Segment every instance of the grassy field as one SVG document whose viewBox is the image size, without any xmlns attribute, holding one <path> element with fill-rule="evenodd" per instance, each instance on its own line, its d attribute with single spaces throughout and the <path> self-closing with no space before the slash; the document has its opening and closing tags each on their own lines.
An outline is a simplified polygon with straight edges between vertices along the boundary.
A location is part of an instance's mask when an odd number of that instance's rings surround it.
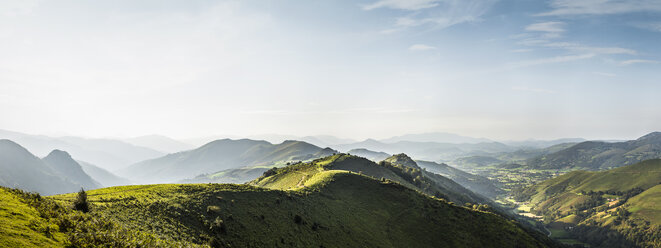
<svg viewBox="0 0 661 248">
<path fill-rule="evenodd" d="M 654 225 L 661 225 L 661 185 L 658 185 L 651 188 L 632 198 L 628 201 L 627 208 L 632 214 L 634 218 L 635 217 L 650 221 Z"/>
<path fill-rule="evenodd" d="M 65 243 L 65 234 L 58 232 L 58 227 L 54 221 L 41 217 L 38 211 L 24 202 L 21 198 L 5 188 L 0 188 L 0 247 L 62 247 Z"/>
</svg>

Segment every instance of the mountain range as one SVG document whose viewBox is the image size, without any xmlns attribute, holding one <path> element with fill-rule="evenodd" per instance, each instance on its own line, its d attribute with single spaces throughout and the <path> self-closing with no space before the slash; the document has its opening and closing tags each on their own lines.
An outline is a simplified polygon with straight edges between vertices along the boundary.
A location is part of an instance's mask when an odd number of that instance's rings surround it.
<svg viewBox="0 0 661 248">
<path fill-rule="evenodd" d="M 181 180 L 193 178 L 199 175 L 248 166 L 271 166 L 279 161 L 282 165 L 287 162 L 308 160 L 333 154 L 334 150 L 327 148 L 321 148 L 305 142 L 297 141 L 288 141 L 278 144 L 272 144 L 266 141 L 260 141 L 245 139 L 238 140 L 224 139 L 214 141 L 196 149 L 171 154 L 158 158 L 144 161 L 134 164 L 127 168 L 117 171 L 118 174 L 136 182 L 149 183 L 157 183 L 176 182 Z"/>
<path fill-rule="evenodd" d="M 182 151 L 189 150 L 195 148 L 195 146 L 164 136 L 160 135 L 148 135 L 144 136 L 141 136 L 122 140 L 131 144 L 137 146 L 150 148 L 163 153 L 174 153 Z"/>
<path fill-rule="evenodd" d="M 356 148 L 358 149 L 353 149 L 348 151 L 347 153 L 349 154 L 358 156 L 363 157 L 376 162 L 381 161 L 391 156 L 390 154 L 383 152 L 377 152 L 362 148 Z"/>
<path fill-rule="evenodd" d="M 565 149 L 528 160 L 526 164 L 529 168 L 544 169 L 577 169 L 600 170 L 627 165 L 650 159 L 661 158 L 661 132 L 653 132 L 634 140 L 622 142 L 612 142 L 590 141 L 582 142 Z"/>
<path fill-rule="evenodd" d="M 91 189 L 102 187 L 101 185 L 86 174 L 78 163 L 72 159 L 68 153 L 57 150 L 52 151 L 49 155 L 42 159 L 35 156 L 26 149 L 12 141 L 4 139 L 0 141 L 0 186 L 16 188 L 40 193 L 44 195 L 49 195 L 63 193 L 74 192 L 82 188 Z"/>
<path fill-rule="evenodd" d="M 386 143 L 372 139 L 368 139 L 360 142 L 348 144 L 332 146 L 335 149 L 346 152 L 355 149 L 365 149 L 393 154 L 400 153 L 405 153 L 417 159 L 429 161 L 450 161 L 457 158 L 475 155 L 488 154 L 504 152 L 510 152 L 517 149 L 497 142 L 483 143 L 466 143 L 460 144 L 448 143 L 426 142 L 400 141 L 393 143 Z"/>
<path fill-rule="evenodd" d="M 33 153 L 38 156 L 45 156 L 53 150 L 59 150 L 66 151 L 77 159 L 89 162 L 107 170 L 112 171 L 146 159 L 156 158 L 165 154 L 149 148 L 133 145 L 120 140 L 108 139 L 91 139 L 76 137 L 52 137 L 40 135 L 32 135 L 15 132 L 0 130 L 0 139 L 6 139 L 11 140 L 20 144 Z"/>
</svg>

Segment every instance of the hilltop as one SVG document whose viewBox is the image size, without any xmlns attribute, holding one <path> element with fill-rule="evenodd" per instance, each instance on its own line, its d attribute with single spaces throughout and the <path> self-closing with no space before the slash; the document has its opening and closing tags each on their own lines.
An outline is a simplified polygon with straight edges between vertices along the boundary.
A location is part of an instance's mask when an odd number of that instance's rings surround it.
<svg viewBox="0 0 661 248">
<path fill-rule="evenodd" d="M 275 168 L 264 173 L 264 176 L 254 180 L 248 184 L 275 189 L 291 189 L 304 186 L 308 180 L 314 180 L 317 173 L 333 170 L 343 170 L 357 173 L 381 180 L 388 180 L 396 182 L 410 189 L 416 190 L 431 196 L 442 197 L 459 204 L 470 203 L 491 203 L 488 199 L 478 195 L 445 177 L 422 170 L 406 154 L 399 154 L 378 163 L 369 160 L 364 158 L 345 154 L 339 154 L 315 160 L 308 163 L 301 163 L 282 168 Z"/>
<path fill-rule="evenodd" d="M 532 212 L 539 215 L 543 215 L 546 222 L 552 225 L 567 228 L 571 227 L 573 234 L 583 241 L 601 247 L 613 247 L 637 245 L 643 247 L 650 247 L 661 242 L 660 234 L 661 222 L 661 190 L 661 159 L 654 159 L 605 171 L 596 172 L 592 171 L 574 171 L 542 182 L 518 191 L 513 194 L 518 201 L 528 201 Z"/>
</svg>

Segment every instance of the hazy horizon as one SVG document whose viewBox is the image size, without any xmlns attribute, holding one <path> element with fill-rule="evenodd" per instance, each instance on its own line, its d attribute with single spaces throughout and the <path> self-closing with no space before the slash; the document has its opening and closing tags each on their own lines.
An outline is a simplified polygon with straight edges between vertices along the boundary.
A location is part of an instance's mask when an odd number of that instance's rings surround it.
<svg viewBox="0 0 661 248">
<path fill-rule="evenodd" d="M 650 1 L 534 1 L 367 0 L 361 1 L 192 1 L 112 1 L 3 1 L 0 5 L 0 90 L 0 129 L 53 136 L 128 137 L 157 134 L 179 139 L 219 135 L 249 136 L 272 133 L 302 136 L 324 134 L 357 140 L 386 138 L 411 133 L 444 132 L 495 140 L 556 139 L 560 138 L 611 139 L 633 139 L 661 128 L 661 106 L 658 99 L 661 62 L 661 3 Z"/>
<path fill-rule="evenodd" d="M 62 137 L 77 137 L 89 139 L 105 139 L 126 140 L 134 138 L 153 136 L 160 136 L 173 139 L 191 145 L 195 145 L 203 140 L 209 140 L 205 142 L 221 139 L 243 139 L 264 140 L 273 143 L 280 143 L 289 139 L 298 139 L 308 137 L 330 136 L 335 138 L 351 140 L 358 142 L 364 141 L 368 139 L 379 140 L 385 140 L 391 138 L 408 135 L 436 134 L 437 133 L 456 135 L 469 138 L 480 139 L 485 139 L 496 142 L 509 142 L 532 141 L 546 141 L 566 139 L 581 139 L 599 141 L 619 141 L 634 140 L 652 132 L 660 132 L 658 131 L 652 131 L 635 136 L 618 138 L 606 137 L 589 138 L 578 136 L 571 136 L 551 138 L 539 138 L 533 137 L 518 139 L 496 139 L 488 137 L 473 136 L 465 134 L 445 132 L 440 131 L 434 132 L 412 133 L 393 134 L 393 135 L 381 137 L 366 137 L 358 138 L 325 134 L 300 135 L 273 133 L 269 133 L 247 134 L 243 135 L 239 134 L 212 134 L 199 136 L 183 137 L 179 137 L 153 133 L 133 136 L 92 136 L 78 135 L 70 133 L 52 133 L 54 134 L 24 132 L 16 130 L 12 130 L 0 129 L 2 131 L 16 132 L 31 135 L 41 135 L 55 138 Z"/>
</svg>

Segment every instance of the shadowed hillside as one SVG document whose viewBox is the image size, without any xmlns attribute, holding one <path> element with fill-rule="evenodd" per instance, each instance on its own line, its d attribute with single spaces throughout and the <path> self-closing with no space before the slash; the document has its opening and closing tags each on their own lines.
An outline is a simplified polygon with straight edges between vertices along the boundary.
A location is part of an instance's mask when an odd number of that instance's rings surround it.
<svg viewBox="0 0 661 248">
<path fill-rule="evenodd" d="M 31 153 L 21 146 L 9 140 L 0 140 L 0 186 L 19 188 L 24 190 L 36 192 L 47 195 L 62 193 L 73 192 L 78 190 L 83 186 L 61 176 L 59 172 Z M 88 180 L 83 177 L 82 180 Z"/>
<path fill-rule="evenodd" d="M 487 178 L 482 176 L 471 174 L 447 165 L 447 164 L 424 161 L 415 161 L 421 167 L 432 173 L 439 174 L 450 179 L 468 189 L 484 196 L 494 199 L 498 195 L 499 195 L 505 192 L 497 186 L 494 182 Z"/>
<path fill-rule="evenodd" d="M 49 155 L 42 159 L 49 167 L 55 171 L 57 175 L 69 181 L 79 185 L 83 188 L 88 189 L 93 189 L 100 188 L 101 184 L 90 177 L 83 169 L 79 163 L 72 159 L 70 155 L 66 152 L 58 150 L 53 150 Z"/>
</svg>

